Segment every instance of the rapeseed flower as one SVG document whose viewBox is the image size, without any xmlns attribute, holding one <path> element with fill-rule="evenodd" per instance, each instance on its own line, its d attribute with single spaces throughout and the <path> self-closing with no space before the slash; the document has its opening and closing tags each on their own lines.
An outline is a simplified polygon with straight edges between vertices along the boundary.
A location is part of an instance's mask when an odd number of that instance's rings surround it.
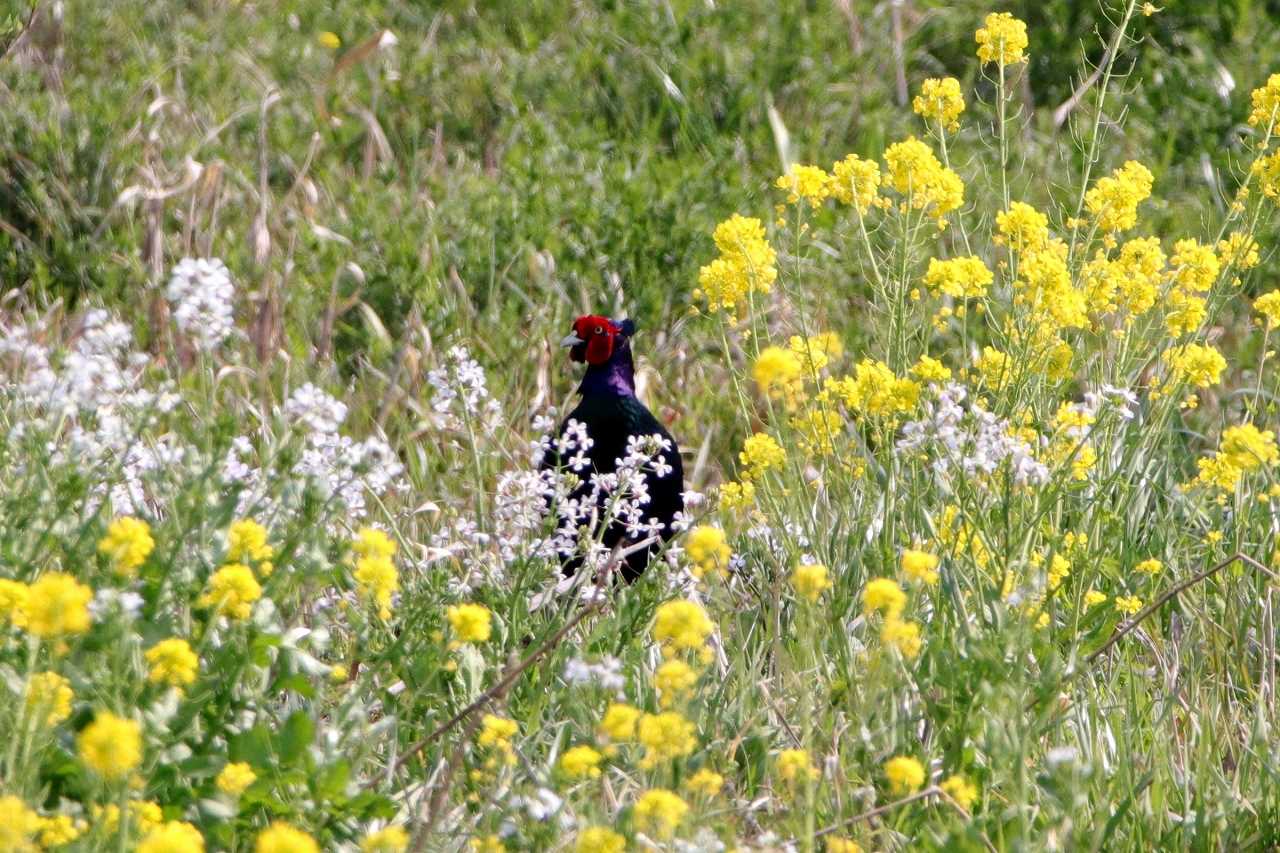
<svg viewBox="0 0 1280 853">
<path fill-rule="evenodd" d="M 269 827 L 258 834 L 255 843 L 255 853 L 320 853 L 319 845 L 309 834 L 281 821 L 275 821 Z"/>
<path fill-rule="evenodd" d="M 757 432 L 744 441 L 743 449 L 739 455 L 739 460 L 743 467 L 743 480 L 753 480 L 758 479 L 771 469 L 780 468 L 786 463 L 786 452 L 771 435 Z"/>
<path fill-rule="evenodd" d="M 472 603 L 465 603 L 458 605 L 450 606 L 447 611 L 447 617 L 454 636 L 460 643 L 480 643 L 488 641 L 491 635 L 492 612 L 483 605 Z"/>
<path fill-rule="evenodd" d="M 901 567 L 904 574 L 912 580 L 925 583 L 931 585 L 937 583 L 939 576 L 937 570 L 939 563 L 939 557 L 928 552 L 914 549 L 904 549 L 901 558 Z"/>
<path fill-rule="evenodd" d="M 826 591 L 832 587 L 832 582 L 828 575 L 828 568 L 821 564 L 811 563 L 798 565 L 794 570 L 791 577 L 791 582 L 798 595 L 811 602 L 816 602 Z"/>
<path fill-rule="evenodd" d="M 927 355 L 921 355 L 909 372 L 922 382 L 935 383 L 942 383 L 951 379 L 953 372 L 940 361 Z"/>
<path fill-rule="evenodd" d="M 180 821 L 169 821 L 147 833 L 138 844 L 136 849 L 137 853 L 203 853 L 205 846 L 203 837 L 193 824 Z"/>
<path fill-rule="evenodd" d="M 708 574 L 719 576 L 726 576 L 732 551 L 726 541 L 724 530 L 710 525 L 700 525 L 691 529 L 686 537 L 685 550 L 692 564 L 692 573 L 699 579 Z"/>
<path fill-rule="evenodd" d="M 155 645 L 145 653 L 145 658 L 150 667 L 148 678 L 153 683 L 161 683 L 180 688 L 193 683 L 196 679 L 199 663 L 199 659 L 185 640 L 178 638 L 170 638 Z"/>
<path fill-rule="evenodd" d="M 401 826 L 391 825 L 377 831 L 369 833 L 361 842 L 361 853 L 402 853 L 408 849 L 410 841 L 409 833 Z"/>
<path fill-rule="evenodd" d="M 38 813 L 28 807 L 24 801 L 13 795 L 0 796 L 0 851 L 35 851 L 39 849 L 35 842 L 35 837 L 41 827 L 42 821 Z"/>
<path fill-rule="evenodd" d="M 1280 74 L 1271 74 L 1264 85 L 1251 91 L 1251 103 L 1252 107 L 1248 119 L 1248 124 L 1253 127 L 1262 129 L 1265 133 L 1274 129 L 1277 120 L 1280 116 Z M 1261 143 L 1267 142 L 1264 137 Z"/>
<path fill-rule="evenodd" d="M 786 173 L 775 180 L 775 187 L 788 191 L 788 202 L 793 205 L 805 199 L 814 208 L 820 206 L 830 193 L 830 176 L 819 166 L 795 164 L 791 166 Z"/>
<path fill-rule="evenodd" d="M 1163 569 L 1163 564 L 1159 559 L 1151 558 L 1137 563 L 1134 568 L 1138 572 L 1154 575 L 1160 573 Z"/>
<path fill-rule="evenodd" d="M 917 383 L 908 379 L 898 378 L 885 363 L 865 358 L 855 368 L 854 376 L 828 379 L 824 386 L 824 395 L 831 395 L 841 400 L 850 411 L 873 417 L 889 417 L 910 412 L 916 408 L 921 388 Z"/>
<path fill-rule="evenodd" d="M 861 846 L 852 840 L 838 836 L 826 836 L 824 849 L 825 853 L 863 853 Z"/>
<path fill-rule="evenodd" d="M 895 756 L 887 761 L 884 766 L 884 771 L 889 783 L 890 790 L 894 795 L 903 796 L 916 791 L 924 784 L 926 777 L 924 766 L 916 759 L 908 756 Z"/>
<path fill-rule="evenodd" d="M 690 808 L 677 794 L 665 789 L 651 789 L 641 795 L 634 806 L 633 817 L 638 827 L 643 831 L 660 840 L 668 840 L 672 838 Z"/>
<path fill-rule="evenodd" d="M 990 13 L 985 17 L 984 26 L 975 31 L 975 41 L 978 46 L 977 54 L 982 63 L 995 63 L 1010 65 L 1027 61 L 1026 50 L 1028 43 L 1026 24 L 1009 13 Z"/>
<path fill-rule="evenodd" d="M 512 720 L 491 714 L 485 714 L 482 719 L 481 729 L 476 741 L 478 746 L 492 750 L 505 764 L 512 764 L 516 761 L 512 740 L 519 732 L 518 724 Z"/>
<path fill-rule="evenodd" d="M 994 241 L 1000 244 L 1007 244 L 1012 251 L 1020 253 L 1041 250 L 1049 240 L 1048 217 L 1025 202 L 1012 202 L 1007 210 L 997 214 L 996 220 L 999 237 Z"/>
<path fill-rule="evenodd" d="M 615 742 L 623 742 L 633 740 L 636 734 L 636 727 L 639 720 L 642 715 L 641 711 L 629 705 L 621 703 L 611 703 L 607 708 L 601 720 L 599 728 L 602 733 Z"/>
<path fill-rule="evenodd" d="M 600 765 L 604 757 L 600 752 L 590 746 L 580 745 L 565 751 L 561 756 L 558 763 L 559 770 L 566 777 L 573 780 L 599 777 L 601 774 Z"/>
<path fill-rule="evenodd" d="M 223 566 L 210 577 L 205 591 L 197 601 L 197 606 L 214 609 L 217 615 L 224 615 L 233 620 L 245 620 L 251 615 L 253 603 L 261 597 L 262 590 L 252 571 L 248 566 L 238 563 L 232 563 Z"/>
<path fill-rule="evenodd" d="M 891 616 L 886 618 L 881 630 L 881 642 L 885 645 L 895 649 L 907 660 L 912 660 L 918 656 L 922 646 L 922 640 L 920 634 L 920 627 L 918 623 Z"/>
<path fill-rule="evenodd" d="M 1143 602 L 1139 597 L 1133 596 L 1117 596 L 1114 602 L 1116 609 L 1121 613 L 1127 616 L 1132 616 L 1139 612 L 1143 606 Z"/>
<path fill-rule="evenodd" d="M 735 214 L 717 226 L 713 236 L 721 255 L 699 271 L 700 296 L 707 300 L 709 310 L 734 309 L 751 293 L 768 293 L 777 277 L 776 253 L 766 240 L 764 227 L 760 220 Z"/>
<path fill-rule="evenodd" d="M 32 675 L 27 685 L 25 695 L 25 704 L 28 711 L 39 726 L 52 727 L 68 718 L 71 713 L 71 703 L 74 695 L 68 680 L 57 672 L 47 671 Z"/>
<path fill-rule="evenodd" d="M 0 619 L 8 622 L 15 627 L 23 627 L 27 624 L 26 607 L 29 598 L 30 588 L 26 583 L 5 579 L 0 579 Z"/>
<path fill-rule="evenodd" d="M 863 612 L 868 615 L 875 612 L 880 612 L 891 618 L 900 615 L 906 603 L 906 596 L 899 585 L 891 579 L 882 577 L 873 579 L 867 583 L 862 595 Z"/>
<path fill-rule="evenodd" d="M 91 621 L 88 605 L 93 596 L 91 589 L 75 580 L 71 575 L 59 572 L 51 572 L 43 575 L 28 587 L 26 602 L 23 609 L 26 629 L 32 634 L 46 639 L 88 632 Z"/>
<path fill-rule="evenodd" d="M 928 78 L 923 82 L 920 92 L 913 100 L 913 111 L 927 120 L 935 120 L 948 131 L 956 131 L 959 127 L 959 117 L 966 108 L 958 79 L 951 77 L 945 78 Z"/>
<path fill-rule="evenodd" d="M 575 853 L 624 853 L 626 846 L 626 837 L 606 827 L 600 826 L 590 826 L 579 831 L 574 848 Z"/>
<path fill-rule="evenodd" d="M 662 647 L 664 656 L 670 657 L 678 652 L 687 650 L 702 652 L 715 627 L 702 606 L 694 601 L 677 599 L 666 602 L 658 607 L 655 614 L 654 638 Z"/>
<path fill-rule="evenodd" d="M 698 680 L 698 674 L 692 667 L 680 660 L 673 658 L 662 663 L 654 673 L 654 686 L 659 691 L 660 703 L 663 708 L 667 708 L 687 697 Z"/>
<path fill-rule="evenodd" d="M 750 480 L 745 479 L 740 482 L 730 482 L 722 484 L 718 491 L 718 505 L 721 510 L 730 511 L 749 507 L 755 503 L 755 486 Z"/>
<path fill-rule="evenodd" d="M 792 350 L 777 346 L 769 346 L 760 352 L 752 367 L 752 375 L 761 394 L 771 399 L 783 401 L 788 407 L 793 407 L 803 395 L 803 365 L 799 356 Z"/>
<path fill-rule="evenodd" d="M 905 197 L 910 207 L 925 212 L 942 224 L 941 219 L 963 204 L 964 184 L 957 174 L 942 165 L 927 145 L 911 135 L 905 140 L 889 146 L 884 153 L 890 184 L 896 191 Z"/>
<path fill-rule="evenodd" d="M 151 534 L 149 525 L 144 521 L 130 517 L 122 517 L 114 520 L 108 527 L 107 534 L 97 543 L 97 550 L 111 561 L 117 574 L 128 577 L 133 576 L 153 550 L 155 544 Z"/>
<path fill-rule="evenodd" d="M 251 785 L 256 781 L 257 776 L 250 765 L 245 762 L 234 762 L 226 764 L 216 777 L 215 784 L 219 790 L 233 797 L 238 797 Z"/>
<path fill-rule="evenodd" d="M 781 751 L 778 755 L 775 763 L 779 777 L 787 784 L 796 784 L 819 779 L 821 774 L 813 765 L 808 751 L 801 749 L 787 749 Z"/>
<path fill-rule="evenodd" d="M 643 714 L 636 725 L 636 739 L 646 750 L 639 763 L 641 769 L 652 769 L 662 762 L 691 754 L 697 745 L 694 724 L 677 712 L 669 711 L 658 714 Z"/>
<path fill-rule="evenodd" d="M 1147 168 L 1136 161 L 1127 161 L 1122 167 L 1099 179 L 1085 195 L 1085 204 L 1090 213 L 1094 215 L 1101 230 L 1107 233 L 1131 229 L 1136 223 L 1137 206 L 1150 196 L 1153 184 L 1153 176 Z"/>
<path fill-rule="evenodd" d="M 1165 354 L 1164 358 L 1170 372 L 1171 379 L 1176 382 L 1185 382 L 1197 388 L 1206 388 L 1219 383 L 1222 372 L 1228 367 L 1225 359 L 1213 346 L 1192 343 L 1171 349 Z"/>
<path fill-rule="evenodd" d="M 844 159 L 833 164 L 829 179 L 829 195 L 842 203 L 855 206 L 860 214 L 865 214 L 870 207 L 879 203 L 878 190 L 882 180 L 879 165 L 875 161 L 862 159 L 853 154 L 849 154 Z"/>
<path fill-rule="evenodd" d="M 266 528 L 253 519 L 242 519 L 232 523 L 228 530 L 228 547 L 227 560 L 234 563 L 250 560 L 257 562 L 271 559 L 274 555 L 274 548 L 267 543 L 268 535 Z"/>
<path fill-rule="evenodd" d="M 81 731 L 77 738 L 78 752 L 82 761 L 102 777 L 109 780 L 121 779 L 138 767 L 142 759 L 142 737 L 140 724 L 105 711 L 99 711 L 92 722 Z"/>
<path fill-rule="evenodd" d="M 926 286 L 935 294 L 943 294 L 958 299 L 983 297 L 994 279 L 993 274 L 980 257 L 972 255 L 945 260 L 931 258 L 924 279 Z"/>
<path fill-rule="evenodd" d="M 686 789 L 697 795 L 709 798 L 716 796 L 722 789 L 725 781 L 722 775 L 708 768 L 702 768 L 686 779 L 684 784 Z"/>
<path fill-rule="evenodd" d="M 952 798 L 958 805 L 967 810 L 971 809 L 978 796 L 978 790 L 976 786 L 962 775 L 954 774 L 946 779 L 940 784 L 940 788 Z"/>
</svg>

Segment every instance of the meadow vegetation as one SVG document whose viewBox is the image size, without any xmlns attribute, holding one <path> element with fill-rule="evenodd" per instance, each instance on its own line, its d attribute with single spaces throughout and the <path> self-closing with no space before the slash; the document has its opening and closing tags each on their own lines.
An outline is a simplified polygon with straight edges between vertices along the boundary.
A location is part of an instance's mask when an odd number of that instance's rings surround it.
<svg viewBox="0 0 1280 853">
<path fill-rule="evenodd" d="M 1265 849 L 1280 842 L 1280 758 L 1276 757 L 1277 515 L 1274 224 L 1280 199 L 1280 75 L 1258 64 L 1280 35 L 1266 4 L 1043 3 L 1008 14 L 973 3 L 556 3 L 500 4 L 142 3 L 25 5 L 0 18 L 0 268 L 3 284 L 0 474 L 0 850 L 528 850 Z M 605 519 L 568 499 L 583 468 L 538 466 L 588 449 L 590 435 L 556 426 L 571 404 L 576 370 L 553 349 L 576 314 L 634 317 L 641 394 L 685 448 L 687 529 L 636 584 L 613 583 L 619 555 L 598 543 L 612 517 L 647 531 L 634 475 L 658 465 L 652 444 L 635 442 L 620 476 L 600 481 Z"/>
</svg>

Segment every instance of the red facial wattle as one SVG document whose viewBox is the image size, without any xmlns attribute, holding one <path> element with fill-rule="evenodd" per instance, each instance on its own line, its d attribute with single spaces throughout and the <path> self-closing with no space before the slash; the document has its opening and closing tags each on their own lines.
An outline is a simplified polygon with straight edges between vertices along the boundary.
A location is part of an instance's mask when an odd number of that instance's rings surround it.
<svg viewBox="0 0 1280 853">
<path fill-rule="evenodd" d="M 613 355 L 616 339 L 621 330 L 610 319 L 600 316 L 584 316 L 575 321 L 573 329 L 575 336 L 585 342 L 584 353 L 585 360 L 588 364 L 598 366 L 607 363 Z"/>
</svg>

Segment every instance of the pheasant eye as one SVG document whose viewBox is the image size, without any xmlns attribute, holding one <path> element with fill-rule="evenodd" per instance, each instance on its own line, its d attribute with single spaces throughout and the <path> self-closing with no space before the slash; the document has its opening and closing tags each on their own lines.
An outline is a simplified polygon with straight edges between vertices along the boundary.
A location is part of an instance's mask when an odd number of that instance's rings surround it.
<svg viewBox="0 0 1280 853">
<path fill-rule="evenodd" d="M 594 333 L 598 335 L 603 333 L 603 327 L 598 325 L 594 327 Z"/>
</svg>

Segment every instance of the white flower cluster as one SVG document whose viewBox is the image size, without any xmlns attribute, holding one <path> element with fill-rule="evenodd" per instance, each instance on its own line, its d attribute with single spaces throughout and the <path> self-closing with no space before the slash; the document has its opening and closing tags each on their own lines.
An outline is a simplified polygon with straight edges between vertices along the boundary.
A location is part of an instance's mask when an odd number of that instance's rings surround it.
<svg viewBox="0 0 1280 853">
<path fill-rule="evenodd" d="M 214 351 L 234 330 L 234 308 L 235 290 L 229 271 L 222 261 L 216 258 L 183 258 L 172 271 L 166 291 L 175 325 L 204 352 Z"/>
<path fill-rule="evenodd" d="M 490 395 L 484 370 L 471 356 L 465 347 L 455 346 L 448 351 L 445 365 L 428 372 L 427 381 L 433 388 L 432 409 L 441 427 L 447 429 L 460 429 L 466 424 L 478 425 L 489 432 L 497 426 L 500 404 Z"/>
<path fill-rule="evenodd" d="M 942 486 L 947 487 L 955 477 L 973 478 L 979 475 L 990 475 L 1006 464 L 1016 485 L 1044 484 L 1050 478 L 1047 466 L 1036 458 L 1030 444 L 1013 434 L 1009 422 L 988 411 L 974 400 L 965 406 L 966 392 L 964 386 L 949 382 L 939 391 L 937 401 L 923 403 L 925 417 L 905 424 L 896 447 L 900 452 L 932 452 L 935 456 L 932 467 Z"/>
<path fill-rule="evenodd" d="M 623 690 L 627 682 L 621 671 L 623 665 L 618 658 L 606 655 L 594 664 L 579 657 L 571 659 L 566 663 L 563 673 L 564 680 L 570 685 L 579 686 L 597 686 L 608 691 L 619 692 Z"/>
<path fill-rule="evenodd" d="M 39 340 L 47 333 L 39 324 L 0 329 L 0 367 L 3 371 L 3 393 L 22 413 L 9 436 L 15 440 L 33 432 L 46 438 L 52 465 L 73 463 L 95 475 L 94 494 L 110 497 L 115 513 L 135 512 L 144 500 L 143 477 L 147 473 L 184 456 L 186 451 L 166 437 L 144 442 L 144 433 L 163 414 L 173 409 L 181 401 L 168 382 L 159 382 L 155 388 L 144 387 L 144 374 L 150 358 L 134 349 L 131 328 L 102 309 L 89 310 L 69 348 L 57 351 Z"/>
</svg>

